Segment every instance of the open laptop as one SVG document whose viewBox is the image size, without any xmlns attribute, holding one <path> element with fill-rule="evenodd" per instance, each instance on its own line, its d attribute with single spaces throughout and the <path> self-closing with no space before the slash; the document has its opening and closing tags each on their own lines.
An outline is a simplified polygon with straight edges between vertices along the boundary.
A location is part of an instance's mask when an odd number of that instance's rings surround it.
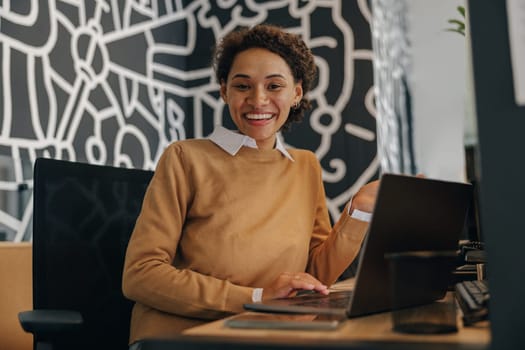
<svg viewBox="0 0 525 350">
<path fill-rule="evenodd" d="M 472 194 L 472 186 L 468 184 L 402 175 L 384 174 L 381 179 L 375 207 L 366 237 L 361 250 L 354 288 L 352 291 L 333 292 L 326 296 L 318 294 L 304 294 L 292 298 L 278 299 L 243 305 L 248 310 L 281 313 L 293 313 L 337 315 L 344 317 L 352 317 L 391 310 L 391 294 L 388 263 L 385 259 L 385 254 L 397 252 L 416 251 L 455 251 L 458 247 L 458 240 L 463 229 Z M 418 279 L 406 293 L 411 295 L 401 307 L 421 305 L 443 298 L 448 288 L 447 280 L 440 284 L 434 284 L 430 290 L 427 286 L 420 286 Z"/>
</svg>

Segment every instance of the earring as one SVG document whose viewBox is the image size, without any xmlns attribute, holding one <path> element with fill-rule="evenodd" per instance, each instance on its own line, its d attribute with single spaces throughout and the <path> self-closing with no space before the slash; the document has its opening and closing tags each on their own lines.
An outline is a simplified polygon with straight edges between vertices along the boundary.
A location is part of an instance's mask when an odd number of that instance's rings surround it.
<svg viewBox="0 0 525 350">
<path fill-rule="evenodd" d="M 293 109 L 298 109 L 300 105 L 300 101 L 296 101 L 298 102 L 295 102 L 292 106 Z"/>
</svg>

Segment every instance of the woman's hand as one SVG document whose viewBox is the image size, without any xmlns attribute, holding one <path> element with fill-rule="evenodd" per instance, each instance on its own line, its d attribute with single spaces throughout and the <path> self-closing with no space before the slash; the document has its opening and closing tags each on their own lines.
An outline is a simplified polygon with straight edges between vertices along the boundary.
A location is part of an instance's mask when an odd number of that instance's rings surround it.
<svg viewBox="0 0 525 350">
<path fill-rule="evenodd" d="M 289 297 L 295 296 L 299 290 L 309 290 L 318 292 L 325 295 L 329 294 L 328 286 L 324 285 L 310 274 L 302 272 L 298 273 L 292 273 L 284 272 L 279 275 L 270 286 L 264 287 L 262 299 L 264 300 Z"/>
<path fill-rule="evenodd" d="M 355 209 L 368 213 L 372 213 L 374 208 L 378 190 L 379 186 L 380 180 L 375 180 L 361 187 L 357 193 L 354 196 L 352 200 L 352 205 L 350 211 L 351 213 Z"/>
</svg>

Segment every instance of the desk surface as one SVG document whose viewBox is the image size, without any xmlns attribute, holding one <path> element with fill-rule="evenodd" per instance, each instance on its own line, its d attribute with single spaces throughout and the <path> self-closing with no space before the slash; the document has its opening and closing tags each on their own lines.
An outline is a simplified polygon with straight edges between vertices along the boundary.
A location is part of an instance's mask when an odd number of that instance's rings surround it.
<svg viewBox="0 0 525 350">
<path fill-rule="evenodd" d="M 473 327 L 461 327 L 457 333 L 434 335 L 413 335 L 403 334 L 392 331 L 391 313 L 388 312 L 346 320 L 337 330 L 325 331 L 274 330 L 248 329 L 235 329 L 224 327 L 224 319 L 186 330 L 184 334 L 195 336 L 231 337 L 238 338 L 265 339 L 270 338 L 274 339 L 279 338 L 284 340 L 288 338 L 307 340 L 314 340 L 318 339 L 349 342 L 378 342 L 423 343 L 434 342 L 452 344 L 468 344 L 477 345 L 481 348 L 488 347 L 490 340 L 490 332 L 488 323 L 481 323 Z"/>
<path fill-rule="evenodd" d="M 383 313 L 347 320 L 340 328 L 334 331 L 259 330 L 237 329 L 225 328 L 223 319 L 187 330 L 184 334 L 173 339 L 155 339 L 143 341 L 140 350 L 171 350 L 175 349 L 224 350 L 324 350 L 331 349 L 374 350 L 378 349 L 387 350 L 484 350 L 489 349 L 490 333 L 488 323 L 482 323 L 475 327 L 461 328 L 458 333 L 439 335 L 407 335 L 395 333 L 391 329 L 391 313 Z"/>
<path fill-rule="evenodd" d="M 326 343 L 354 345 L 359 344 L 391 344 L 394 348 L 396 344 L 406 346 L 412 344 L 411 348 L 421 348 L 415 344 L 422 345 L 425 349 L 429 345 L 434 344 L 433 348 L 440 344 L 450 349 L 450 347 L 458 349 L 485 349 L 489 347 L 490 341 L 490 327 L 488 322 L 481 322 L 472 327 L 463 327 L 460 318 L 460 312 L 458 312 L 458 323 L 459 329 L 457 333 L 430 335 L 417 335 L 397 333 L 392 330 L 391 312 L 385 312 L 372 315 L 349 319 L 344 322 L 338 329 L 327 331 L 278 330 L 270 329 L 234 329 L 226 327 L 223 319 L 192 328 L 186 331 L 183 335 L 232 339 L 245 339 L 256 343 L 259 341 L 266 342 L 270 339 L 275 342 L 282 341 L 287 344 L 291 341 L 306 343 L 314 343 L 321 340 Z M 450 293 L 447 297 L 454 297 Z"/>
<path fill-rule="evenodd" d="M 490 342 L 490 327 L 488 322 L 481 322 L 472 327 L 463 327 L 459 310 L 458 315 L 459 332 L 455 333 L 435 335 L 413 335 L 403 334 L 392 331 L 392 316 L 390 312 L 381 313 L 346 320 L 338 329 L 326 331 L 316 331 L 261 329 L 235 329 L 226 327 L 222 319 L 186 330 L 183 335 L 175 339 L 167 340 L 146 340 L 140 350 L 169 350 L 177 348 L 194 349 L 226 349 L 230 350 L 259 349 L 363 349 L 417 350 L 421 349 L 430 350 L 458 350 L 462 349 L 469 350 L 488 349 Z M 352 288 L 354 281 L 349 280 L 335 285 L 330 290 L 343 290 Z M 446 296 L 451 299 L 454 295 L 450 293 Z"/>
</svg>

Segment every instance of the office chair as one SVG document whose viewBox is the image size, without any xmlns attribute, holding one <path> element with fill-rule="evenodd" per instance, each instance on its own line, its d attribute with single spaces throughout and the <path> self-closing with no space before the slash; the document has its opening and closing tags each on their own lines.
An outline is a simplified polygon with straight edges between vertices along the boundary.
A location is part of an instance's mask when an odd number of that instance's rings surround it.
<svg viewBox="0 0 525 350">
<path fill-rule="evenodd" d="M 34 335 L 34 349 L 77 349 L 127 349 L 132 302 L 124 298 L 121 289 L 122 270 L 127 245 L 142 204 L 144 193 L 154 172 L 144 170 L 128 169 L 49 159 L 39 158 L 35 163 L 34 174 L 33 251 L 33 310 L 21 312 L 19 318 L 23 328 Z"/>
</svg>

